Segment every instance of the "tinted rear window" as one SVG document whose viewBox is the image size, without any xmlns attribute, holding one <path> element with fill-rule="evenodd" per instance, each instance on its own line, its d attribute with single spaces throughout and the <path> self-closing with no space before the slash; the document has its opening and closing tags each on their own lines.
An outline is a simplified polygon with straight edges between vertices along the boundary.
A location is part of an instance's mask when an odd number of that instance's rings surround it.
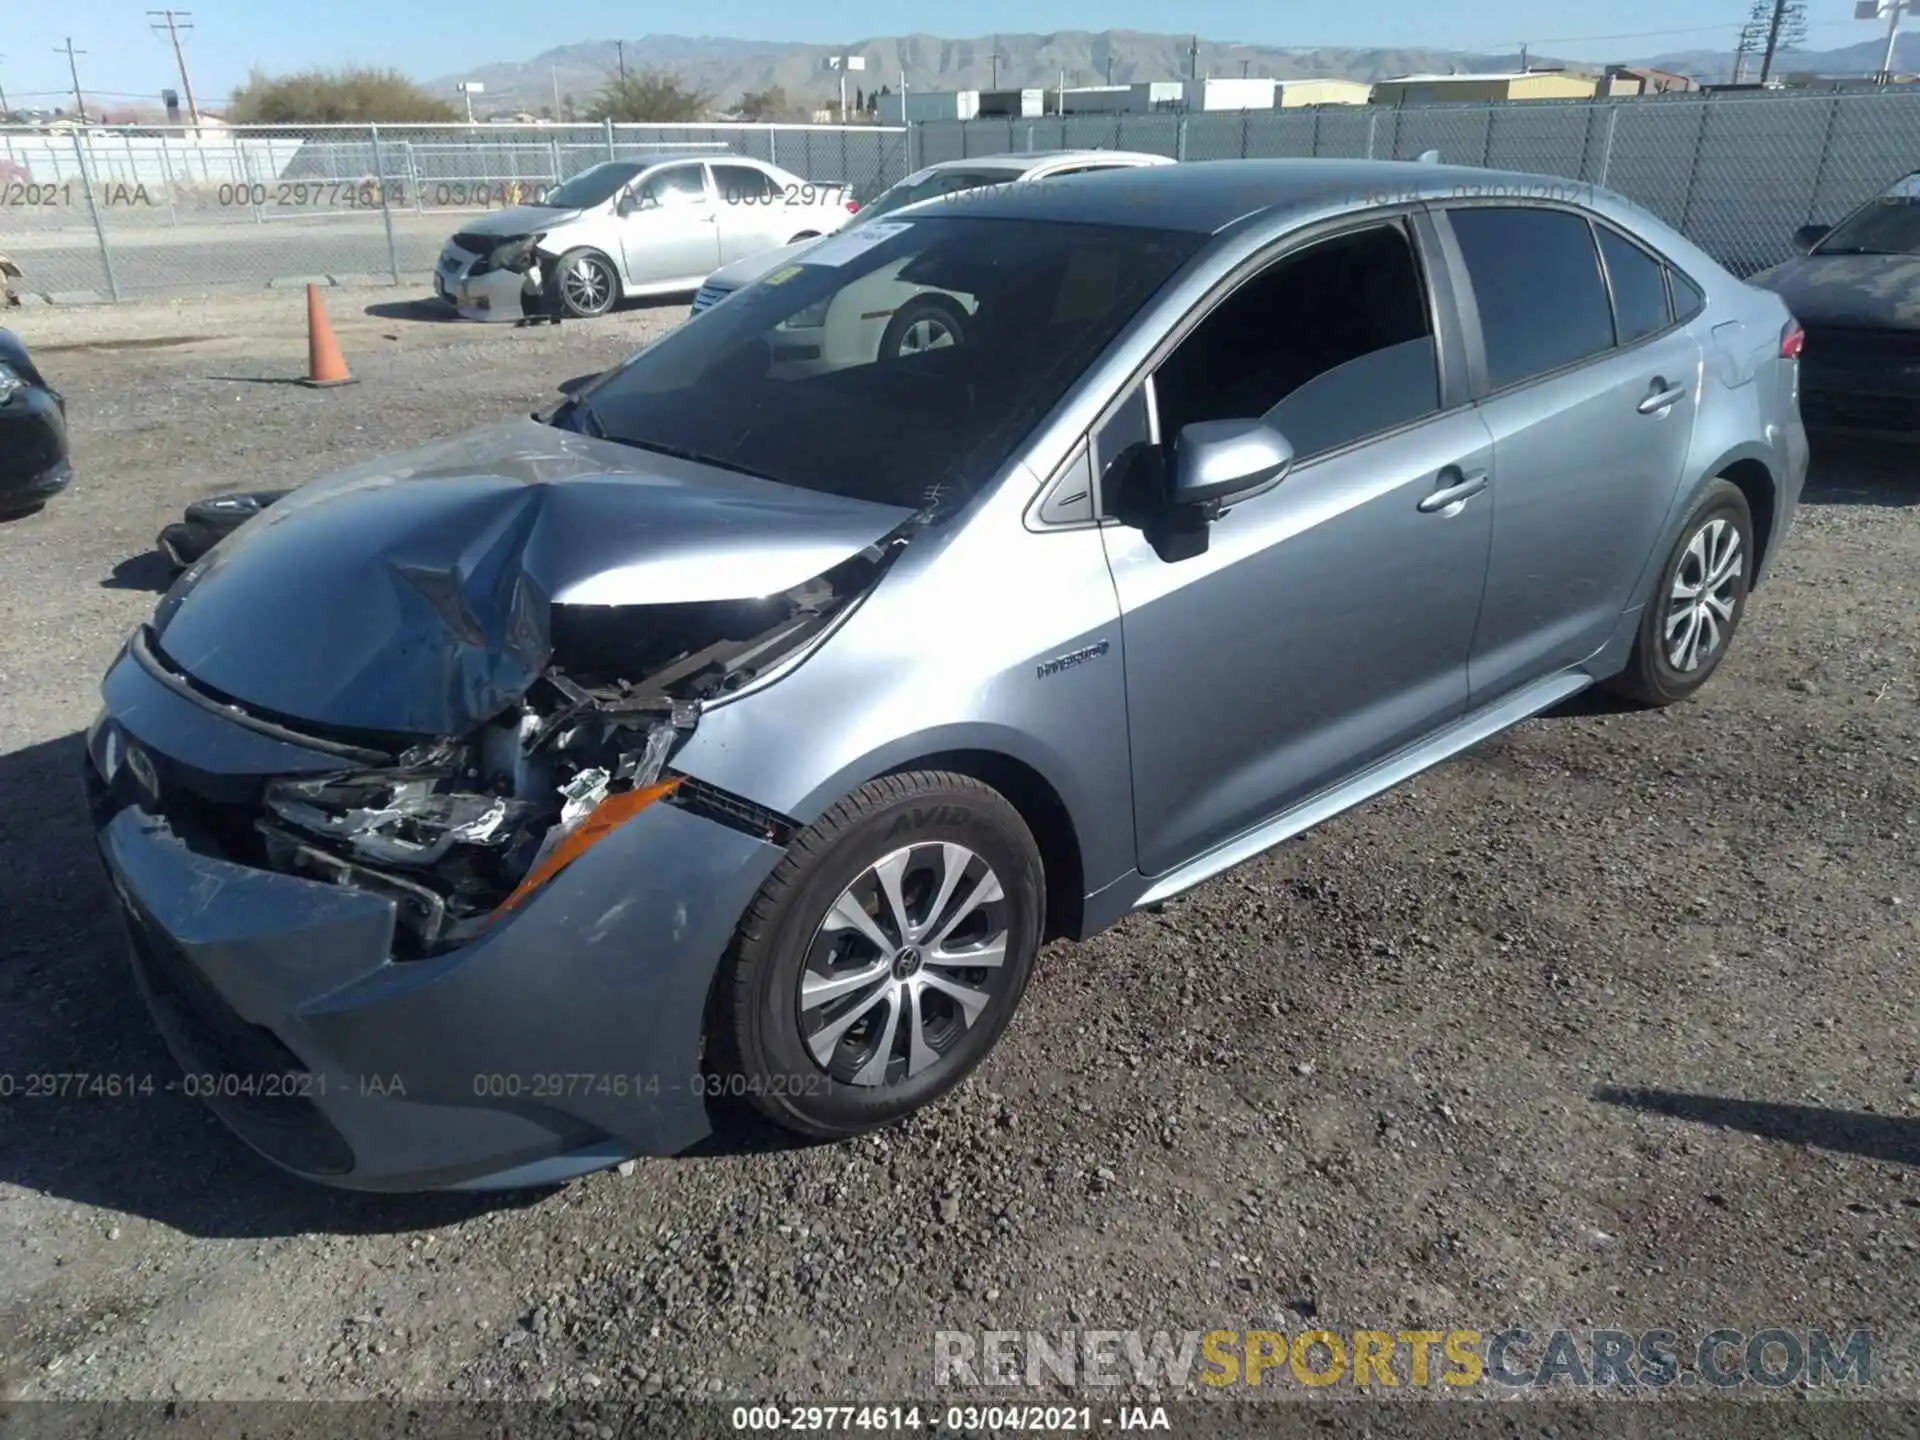
<svg viewBox="0 0 1920 1440">
<path fill-rule="evenodd" d="M 1611 309 L 1591 232 L 1585 219 L 1569 212 L 1519 207 L 1470 207 L 1449 213 L 1474 289 L 1485 344 L 1489 383 L 1495 390 L 1611 349 L 1614 339 Z"/>
</svg>

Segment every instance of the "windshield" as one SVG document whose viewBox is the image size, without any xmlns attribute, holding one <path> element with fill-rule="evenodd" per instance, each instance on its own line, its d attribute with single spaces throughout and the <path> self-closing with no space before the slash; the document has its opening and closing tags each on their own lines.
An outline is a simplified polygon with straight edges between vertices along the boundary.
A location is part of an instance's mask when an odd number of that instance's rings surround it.
<svg viewBox="0 0 1920 1440">
<path fill-rule="evenodd" d="M 1920 175 L 1909 175 L 1841 222 L 1811 252 L 1823 255 L 1858 254 L 1881 254 L 1904 255 L 1920 254 Z"/>
<path fill-rule="evenodd" d="M 929 169 L 910 176 L 890 188 L 865 207 L 845 229 L 921 201 L 966 190 L 1003 185 L 1017 179 L 1022 172 L 1002 167 L 974 169 Z"/>
<path fill-rule="evenodd" d="M 936 214 L 877 223 L 830 238 L 639 353 L 554 414 L 556 425 L 814 490 L 945 514 L 964 504 L 1001 466 L 1141 307 L 1204 243 L 1204 236 L 1135 228 Z"/>
<path fill-rule="evenodd" d="M 539 204 L 546 208 L 577 209 L 590 207 L 607 201 L 641 172 L 643 165 L 629 162 L 602 162 L 578 174 L 549 192 Z"/>
</svg>

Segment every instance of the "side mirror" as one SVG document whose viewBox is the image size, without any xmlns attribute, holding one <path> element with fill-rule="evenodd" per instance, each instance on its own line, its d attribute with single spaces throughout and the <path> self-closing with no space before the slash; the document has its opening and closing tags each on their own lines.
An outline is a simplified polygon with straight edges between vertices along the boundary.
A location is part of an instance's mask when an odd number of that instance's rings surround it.
<svg viewBox="0 0 1920 1440">
<path fill-rule="evenodd" d="M 1225 420 L 1192 423 L 1181 430 L 1175 442 L 1170 500 L 1177 508 L 1198 510 L 1205 519 L 1215 519 L 1223 502 L 1251 498 L 1272 488 L 1284 478 L 1294 461 L 1294 451 L 1284 436 L 1262 420 Z"/>
<path fill-rule="evenodd" d="M 1809 224 L 1799 227 L 1794 233 L 1794 243 L 1803 252 L 1809 251 L 1832 231 L 1833 226 L 1825 224 Z"/>
<path fill-rule="evenodd" d="M 588 374 L 576 376 L 564 381 L 557 387 L 560 393 L 571 398 L 599 379 L 604 372 L 595 372 Z"/>
</svg>

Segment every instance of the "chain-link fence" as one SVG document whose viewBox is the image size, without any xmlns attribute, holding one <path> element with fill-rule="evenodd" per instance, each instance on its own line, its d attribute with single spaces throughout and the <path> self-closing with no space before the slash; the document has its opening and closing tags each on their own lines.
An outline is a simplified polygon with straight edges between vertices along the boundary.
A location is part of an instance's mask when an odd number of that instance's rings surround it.
<svg viewBox="0 0 1920 1440">
<path fill-rule="evenodd" d="M 1331 106 L 1269 112 L 1124 114 L 922 123 L 912 136 L 916 164 L 1000 153 L 1091 147 L 1152 152 L 1184 160 L 1302 157 L 1410 159 L 1437 149 L 1443 161 L 1586 180 L 1619 192 L 1673 224 L 1737 274 L 1747 275 L 1792 255 L 1792 231 L 1809 222 L 1831 223 L 1902 175 L 1920 167 L 1920 94 L 1879 93 L 1638 98 L 1587 103 L 1543 102 L 1412 107 Z"/>
<path fill-rule="evenodd" d="M 0 249 L 22 266 L 25 289 L 57 300 L 187 294 L 227 285 L 303 284 L 309 281 L 428 284 L 438 251 L 465 215 L 541 201 L 560 183 L 597 163 L 687 152 L 756 156 L 807 180 L 846 187 L 854 200 L 867 200 L 907 173 L 907 133 L 896 127 L 594 125 L 479 126 L 133 127 L 0 128 Z"/>
<path fill-rule="evenodd" d="M 1886 91 L 1861 94 L 1777 94 L 1409 107 L 1335 106 L 1265 112 L 1124 114 L 921 123 L 913 127 L 548 125 L 247 127 L 0 129 L 0 247 L 26 271 L 26 289 L 58 298 L 182 295 L 224 285 L 300 284 L 312 279 L 426 284 L 439 248 L 466 213 L 537 201 L 559 183 L 600 161 L 688 151 L 756 156 L 812 181 L 846 186 L 863 202 L 921 165 L 978 155 L 1081 147 L 1145 150 L 1187 160 L 1253 157 L 1412 158 L 1433 149 L 1446 161 L 1589 180 L 1622 193 L 1673 223 L 1739 275 L 1789 257 L 1796 226 L 1832 221 L 1920 163 L 1920 94 Z"/>
</svg>

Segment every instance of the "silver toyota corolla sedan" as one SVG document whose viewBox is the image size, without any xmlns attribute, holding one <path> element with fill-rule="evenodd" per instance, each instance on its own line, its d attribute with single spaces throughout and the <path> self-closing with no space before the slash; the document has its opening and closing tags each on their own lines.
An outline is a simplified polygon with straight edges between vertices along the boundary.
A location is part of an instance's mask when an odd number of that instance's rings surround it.
<svg viewBox="0 0 1920 1440">
<path fill-rule="evenodd" d="M 858 210 L 846 186 L 814 183 L 765 162 L 729 154 L 657 154 L 640 161 L 605 161 L 583 171 L 529 203 L 475 216 L 446 242 L 435 268 L 434 293 L 470 320 L 517 321 L 530 267 L 551 271 L 565 315 L 584 318 L 602 315 L 626 298 L 693 292 L 713 269 L 774 247 L 835 232 Z"/>
<path fill-rule="evenodd" d="M 1789 529 L 1808 456 L 1797 408 L 1797 332 L 1779 298 L 1738 283 L 1672 229 L 1602 191 L 1429 164 L 1215 162 L 1072 178 L 913 207 L 814 249 L 571 395 L 556 410 L 342 472 L 266 509 L 184 573 L 107 673 L 86 767 L 101 848 L 132 935 L 136 974 L 163 1033 L 214 1106 L 253 1146 L 300 1175 L 367 1190 L 538 1184 L 701 1141 L 732 1096 L 806 1136 L 841 1137 L 895 1121 L 959 1084 L 1005 1032 L 1045 939 L 1084 936 L 1186 890 L 1596 683 L 1656 707 L 1685 699 L 1716 671 Z M 786 340 L 789 322 L 884 268 L 969 307 L 963 343 L 824 369 Z"/>
</svg>

